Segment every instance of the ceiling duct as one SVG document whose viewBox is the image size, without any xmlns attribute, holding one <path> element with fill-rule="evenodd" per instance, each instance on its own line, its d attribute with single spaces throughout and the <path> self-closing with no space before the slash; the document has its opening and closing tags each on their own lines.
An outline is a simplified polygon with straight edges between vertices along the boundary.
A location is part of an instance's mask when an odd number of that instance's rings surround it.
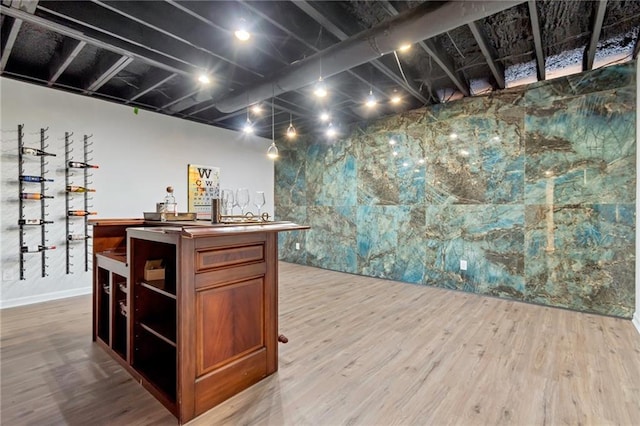
<svg viewBox="0 0 640 426">
<path fill-rule="evenodd" d="M 525 1 L 496 1 L 467 0 L 463 1 L 436 2 L 427 1 L 408 11 L 332 46 L 304 60 L 294 63 L 266 81 L 250 87 L 246 90 L 218 100 L 215 105 L 218 110 L 225 113 L 230 113 L 289 91 L 297 90 L 313 83 L 320 77 L 320 68 L 324 79 L 363 64 L 395 50 L 402 44 L 419 42 L 510 8 Z"/>
</svg>

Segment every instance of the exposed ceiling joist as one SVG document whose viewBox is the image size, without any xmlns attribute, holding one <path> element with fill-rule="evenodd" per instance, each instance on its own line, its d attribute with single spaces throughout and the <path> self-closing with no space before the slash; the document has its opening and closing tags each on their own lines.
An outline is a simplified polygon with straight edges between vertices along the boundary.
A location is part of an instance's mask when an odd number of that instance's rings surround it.
<svg viewBox="0 0 640 426">
<path fill-rule="evenodd" d="M 431 56 L 438 65 L 442 68 L 452 81 L 460 90 L 465 96 L 469 96 L 470 91 L 468 83 L 462 82 L 453 69 L 453 64 L 450 58 L 447 60 L 442 54 L 436 53 L 436 49 L 431 49 L 426 45 L 424 41 L 420 41 L 416 44 L 426 53 Z M 380 2 L 391 16 L 395 16 L 399 14 L 399 12 L 389 1 L 385 0 Z M 435 99 L 439 101 L 438 97 L 434 95 Z"/>
<path fill-rule="evenodd" d="M 311 44 L 288 29 L 279 22 L 264 13 L 254 5 L 251 4 L 245 1 L 242 1 L 243 5 L 256 14 L 287 34 L 294 39 L 305 46 L 308 49 L 314 52 L 320 52 L 320 49 L 315 46 Z M 369 85 L 371 83 L 368 80 L 352 70 L 344 71 L 358 80 L 365 85 Z M 385 94 L 374 86 L 373 90 L 382 95 Z"/>
<path fill-rule="evenodd" d="M 540 82 L 546 79 L 544 50 L 543 49 L 540 28 L 536 5 L 536 0 L 528 0 L 527 2 L 529 11 L 535 50 L 536 55 L 537 73 L 537 77 Z"/>
<path fill-rule="evenodd" d="M 456 71 L 452 60 L 448 55 L 441 53 L 444 49 L 439 48 L 433 40 L 425 40 L 418 43 L 427 54 L 431 56 L 434 61 L 440 66 L 449 78 L 456 86 L 464 96 L 470 96 L 470 88 L 468 82 L 460 77 Z"/>
<path fill-rule="evenodd" d="M 495 50 L 487 39 L 477 22 L 472 22 L 467 25 L 472 33 L 492 73 L 497 85 L 499 89 L 504 89 L 505 87 L 504 67 L 493 59 L 496 57 Z"/>
<path fill-rule="evenodd" d="M 598 0 L 591 35 L 590 42 L 585 50 L 583 60 L 583 71 L 592 70 L 598 42 L 601 32 L 607 5 L 607 0 Z"/>
<path fill-rule="evenodd" d="M 161 86 L 178 75 L 175 73 L 166 74 L 168 73 L 164 72 L 160 73 L 160 75 L 155 75 L 147 78 L 138 90 L 135 91 L 135 94 L 132 94 L 125 103 L 126 104 L 130 103 Z"/>
<path fill-rule="evenodd" d="M 90 0 L 94 3 L 110 11 L 118 14 L 128 19 L 173 39 L 185 45 L 185 48 L 191 48 L 199 50 L 219 60 L 250 73 L 260 78 L 264 77 L 264 75 L 237 62 L 208 48 L 212 43 L 213 39 L 207 37 L 201 33 L 190 28 L 186 28 L 170 16 L 160 16 L 156 13 L 143 2 L 119 1 L 110 1 Z M 105 23 L 105 18 L 101 16 L 101 21 Z M 144 37 L 149 42 L 150 37 Z M 198 64 L 190 61 L 194 65 Z"/>
<path fill-rule="evenodd" d="M 39 16 L 29 14 L 19 10 L 0 5 L 0 12 L 5 15 L 20 19 L 35 25 L 58 33 L 78 40 L 86 42 L 86 43 L 111 52 L 132 57 L 149 65 L 175 73 L 187 76 L 192 76 L 194 71 L 193 67 L 182 63 L 167 64 L 162 56 L 130 45 L 114 37 L 108 42 L 103 41 L 99 38 L 95 37 L 96 32 L 89 29 L 81 32 L 66 25 L 54 22 Z"/>
<path fill-rule="evenodd" d="M 83 92 L 83 94 L 90 94 L 96 91 L 133 61 L 133 58 L 126 56 L 121 56 L 115 60 L 103 59 L 98 66 L 98 70 Z"/>
<path fill-rule="evenodd" d="M 62 49 L 54 57 L 50 65 L 50 76 L 47 85 L 52 86 L 86 45 L 86 42 L 68 38 L 66 38 L 63 43 Z"/>
<path fill-rule="evenodd" d="M 2 38 L 1 43 L 0 69 L 0 73 L 4 71 L 21 27 L 23 20 L 15 17 L 14 18 L 11 24 L 4 23 L 1 33 Z M 14 9 L 23 11 L 28 14 L 32 14 L 35 12 L 38 1 L 34 0 L 35 1 L 23 2 L 19 4 L 20 9 Z"/>
<path fill-rule="evenodd" d="M 348 39 L 349 35 L 336 26 L 333 22 L 312 6 L 308 1 L 300 0 L 293 3 L 337 38 L 342 41 Z M 373 60 L 369 63 L 390 79 L 412 95 L 414 97 L 424 104 L 429 104 L 430 102 L 417 90 L 408 84 L 399 76 L 385 65 L 378 60 Z"/>
<path fill-rule="evenodd" d="M 177 98 L 172 101 L 157 108 L 156 111 L 164 110 L 171 114 L 177 113 L 186 109 L 193 105 L 193 101 L 189 100 L 192 96 L 196 96 L 202 91 L 201 88 L 199 88 L 190 91 L 182 96 Z"/>
<path fill-rule="evenodd" d="M 288 70 L 265 82 L 260 83 L 218 101 L 217 108 L 224 112 L 233 112 L 246 106 L 285 92 L 295 90 L 311 83 L 310 79 L 319 68 L 320 60 L 323 65 L 323 74 L 331 76 L 373 60 L 381 55 L 395 51 L 403 43 L 415 43 L 512 7 L 522 2 L 516 1 L 469 1 L 440 3 L 425 2 L 408 11 L 330 47 L 320 53 L 291 65 Z"/>
</svg>

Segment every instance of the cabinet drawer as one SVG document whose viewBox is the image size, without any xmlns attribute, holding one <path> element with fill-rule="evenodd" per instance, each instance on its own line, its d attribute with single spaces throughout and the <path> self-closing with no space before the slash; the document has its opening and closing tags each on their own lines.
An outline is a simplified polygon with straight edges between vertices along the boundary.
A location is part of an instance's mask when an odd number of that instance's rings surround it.
<svg viewBox="0 0 640 426">
<path fill-rule="evenodd" d="M 247 263 L 264 261 L 264 244 L 251 245 L 236 247 L 232 247 L 213 249 L 197 252 L 196 261 L 196 270 L 197 272 Z"/>
</svg>

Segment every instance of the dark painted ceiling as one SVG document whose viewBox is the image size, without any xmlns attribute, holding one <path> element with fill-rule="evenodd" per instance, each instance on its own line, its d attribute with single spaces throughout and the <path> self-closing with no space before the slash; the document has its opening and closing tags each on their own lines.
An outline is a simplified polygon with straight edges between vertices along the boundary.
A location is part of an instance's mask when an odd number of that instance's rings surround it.
<svg viewBox="0 0 640 426">
<path fill-rule="evenodd" d="M 261 104 L 263 113 L 249 113 L 259 135 L 271 138 L 273 117 L 276 137 L 283 135 L 292 120 L 299 133 L 318 132 L 328 125 L 317 120 L 321 110 L 329 110 L 335 127 L 346 128 L 349 124 L 459 97 L 503 89 L 526 77 L 547 78 L 548 71 L 576 65 L 580 71 L 603 65 L 614 53 L 626 60 L 635 59 L 639 49 L 640 1 L 460 1 L 452 2 L 388 1 L 57 1 L 1 1 L 1 42 L 0 73 L 5 76 L 229 129 L 240 130 L 247 120 L 247 105 Z M 322 75 L 331 95 L 321 101 L 313 96 L 313 87 Z M 233 36 L 236 24 L 243 20 L 252 35 L 244 44 Z M 368 108 L 363 104 L 370 91 L 379 99 L 376 108 Z M 207 87 L 196 79 L 204 71 L 213 78 Z M 408 52 L 396 51 L 403 39 L 413 43 Z M 402 96 L 402 102 L 393 106 L 388 100 L 395 94 Z"/>
</svg>

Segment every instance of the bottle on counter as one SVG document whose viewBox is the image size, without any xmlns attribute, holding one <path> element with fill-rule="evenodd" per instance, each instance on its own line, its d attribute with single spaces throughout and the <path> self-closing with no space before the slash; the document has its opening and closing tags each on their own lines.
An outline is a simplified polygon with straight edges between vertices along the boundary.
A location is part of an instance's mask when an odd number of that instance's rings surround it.
<svg viewBox="0 0 640 426">
<path fill-rule="evenodd" d="M 45 199 L 51 199 L 55 198 L 53 196 L 49 196 L 39 193 L 26 193 L 22 192 L 24 193 L 20 193 L 20 198 L 23 199 L 32 199 L 36 200 Z"/>
<path fill-rule="evenodd" d="M 173 187 L 169 185 L 166 189 L 167 192 L 164 199 L 163 209 L 161 215 L 161 221 L 165 221 L 171 218 L 171 216 L 177 216 L 177 205 L 173 191 Z"/>
<path fill-rule="evenodd" d="M 55 222 L 51 221 L 47 221 L 40 219 L 21 219 L 19 220 L 18 221 L 18 225 L 36 225 L 51 224 Z"/>
<path fill-rule="evenodd" d="M 69 210 L 68 212 L 68 216 L 81 216 L 96 215 L 97 213 L 98 212 L 93 212 L 81 210 Z"/>
<path fill-rule="evenodd" d="M 69 192 L 96 192 L 96 190 L 80 186 L 75 186 L 69 185 L 66 187 L 66 191 Z"/>
<path fill-rule="evenodd" d="M 47 179 L 43 177 L 39 176 L 21 175 L 20 177 L 19 175 L 19 180 L 25 182 L 34 182 L 38 183 L 43 182 L 53 182 L 53 179 Z"/>
<path fill-rule="evenodd" d="M 99 168 L 99 166 L 95 165 L 93 165 L 83 162 L 69 161 L 68 163 L 68 167 L 71 168 Z"/>
<path fill-rule="evenodd" d="M 21 149 L 21 153 L 25 155 L 44 156 L 56 156 L 56 154 L 46 152 L 42 150 L 36 148 L 26 147 L 22 147 Z"/>
</svg>

